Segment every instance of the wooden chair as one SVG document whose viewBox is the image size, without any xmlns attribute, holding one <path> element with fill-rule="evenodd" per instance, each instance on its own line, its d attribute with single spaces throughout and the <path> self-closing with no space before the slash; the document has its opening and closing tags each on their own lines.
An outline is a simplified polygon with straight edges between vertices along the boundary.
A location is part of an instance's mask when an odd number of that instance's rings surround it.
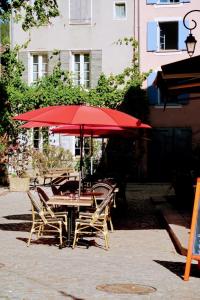
<svg viewBox="0 0 200 300">
<path fill-rule="evenodd" d="M 108 194 L 112 191 L 113 191 L 115 186 L 114 185 L 112 186 L 106 183 L 99 182 L 99 183 L 94 184 L 91 188 L 91 192 L 98 192 L 102 194 L 99 196 L 94 196 L 94 198 L 95 208 L 90 209 L 90 212 L 83 212 L 80 214 L 84 215 L 88 215 L 88 213 L 93 213 L 99 206 Z M 114 230 L 114 229 L 111 216 L 111 207 L 113 206 L 114 200 L 115 195 L 114 192 L 113 192 L 112 199 L 112 200 L 109 205 L 108 210 L 108 221 L 110 225 L 111 232 L 115 231 Z"/>
<path fill-rule="evenodd" d="M 111 190 L 108 194 L 95 211 L 94 213 L 86 215 L 80 214 L 79 218 L 75 220 L 75 231 L 73 245 L 72 247 L 75 248 L 75 246 L 78 240 L 79 240 L 79 236 L 91 234 L 91 230 L 97 234 L 103 234 L 103 235 L 105 242 L 105 247 L 107 251 L 109 247 L 108 234 L 108 229 L 107 225 L 108 215 L 109 206 L 113 196 L 113 190 Z"/>
<path fill-rule="evenodd" d="M 69 180 L 67 181 L 62 185 L 58 188 L 58 191 L 62 194 L 71 193 L 76 194 L 74 193 L 78 193 L 79 185 L 79 181 L 75 180 Z"/>
<path fill-rule="evenodd" d="M 53 184 L 51 184 L 51 188 L 53 195 L 62 195 L 61 191 L 59 191 L 59 189 Z"/>
<path fill-rule="evenodd" d="M 31 202 L 32 210 L 32 225 L 29 238 L 27 244 L 27 246 L 29 246 L 31 241 L 32 235 L 34 233 L 36 233 L 38 238 L 45 235 L 43 234 L 46 233 L 58 233 L 60 242 L 59 248 L 62 248 L 63 243 L 62 228 L 64 224 L 64 222 L 62 218 L 52 217 L 51 216 L 47 211 L 45 211 L 40 201 L 37 201 L 33 195 L 29 190 L 27 194 Z"/>
<path fill-rule="evenodd" d="M 59 217 L 63 218 L 66 226 L 66 231 L 67 229 L 67 212 L 65 211 L 61 211 L 59 206 L 54 208 L 49 206 L 48 203 L 49 197 L 46 193 L 41 187 L 37 187 L 37 191 L 38 195 L 43 207 L 53 218 L 55 217 Z"/>
</svg>

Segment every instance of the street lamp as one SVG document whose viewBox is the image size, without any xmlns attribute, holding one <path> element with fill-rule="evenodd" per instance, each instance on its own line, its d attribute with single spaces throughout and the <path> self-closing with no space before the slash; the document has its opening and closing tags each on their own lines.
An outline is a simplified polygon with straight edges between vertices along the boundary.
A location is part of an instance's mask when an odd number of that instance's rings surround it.
<svg viewBox="0 0 200 300">
<path fill-rule="evenodd" d="M 189 31 L 190 29 L 190 32 L 185 41 L 186 45 L 187 51 L 190 57 L 192 57 L 194 53 L 196 44 L 197 42 L 195 38 L 192 34 L 191 32 L 197 27 L 197 23 L 196 21 L 192 19 L 192 21 L 194 24 L 193 26 L 189 27 L 186 25 L 185 20 L 188 15 L 193 12 L 200 12 L 200 10 L 192 10 L 190 11 L 184 16 L 183 20 L 183 24 Z"/>
</svg>

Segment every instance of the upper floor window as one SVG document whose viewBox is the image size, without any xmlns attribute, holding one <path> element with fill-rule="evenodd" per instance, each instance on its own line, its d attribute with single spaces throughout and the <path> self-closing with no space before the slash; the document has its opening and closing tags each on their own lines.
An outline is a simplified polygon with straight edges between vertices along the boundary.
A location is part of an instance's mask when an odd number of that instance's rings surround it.
<svg viewBox="0 0 200 300">
<path fill-rule="evenodd" d="M 85 53 L 82 54 L 78 53 L 74 53 L 72 59 L 72 68 L 74 75 L 74 83 L 77 85 L 81 85 L 85 87 L 85 88 L 89 88 L 90 86 L 90 55 Z"/>
<path fill-rule="evenodd" d="M 48 71 L 48 58 L 46 54 L 40 55 L 36 54 L 32 54 L 34 55 L 31 55 L 31 80 L 29 81 L 33 82 L 37 81 L 40 78 L 47 75 Z"/>
<path fill-rule="evenodd" d="M 70 24 L 91 24 L 92 14 L 92 5 L 91 1 L 93 0 L 70 0 L 69 4 L 70 6 L 69 12 L 70 12 L 69 20 Z"/>
<path fill-rule="evenodd" d="M 159 22 L 158 24 L 159 28 L 158 32 L 159 36 L 159 41 L 158 46 L 159 50 L 178 50 L 178 22 Z"/>
<path fill-rule="evenodd" d="M 186 50 L 185 40 L 188 34 L 188 30 L 184 27 L 182 19 L 178 21 L 154 21 L 148 22 L 147 27 L 147 51 L 163 51 Z"/>
<path fill-rule="evenodd" d="M 172 4 L 183 3 L 187 3 L 192 1 L 190 0 L 146 0 L 146 3 L 149 4 L 159 4 L 161 5 L 164 4 L 162 5 L 167 4 Z"/>
<path fill-rule="evenodd" d="M 158 3 L 161 4 L 167 4 L 180 3 L 180 0 L 158 0 Z"/>
<path fill-rule="evenodd" d="M 114 18 L 117 19 L 125 19 L 126 17 L 126 3 L 124 2 L 115 2 L 114 7 Z"/>
</svg>

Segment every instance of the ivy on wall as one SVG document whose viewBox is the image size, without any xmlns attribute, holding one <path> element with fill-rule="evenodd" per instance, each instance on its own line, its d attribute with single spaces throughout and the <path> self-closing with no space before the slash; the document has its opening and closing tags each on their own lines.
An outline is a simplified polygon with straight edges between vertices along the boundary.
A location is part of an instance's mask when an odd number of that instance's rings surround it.
<svg viewBox="0 0 200 300">
<path fill-rule="evenodd" d="M 17 134 L 17 128 L 11 117 L 17 114 L 40 107 L 43 107 L 53 105 L 86 104 L 97 106 L 101 106 L 113 108 L 118 108 L 127 111 L 128 106 L 124 105 L 130 96 L 134 98 L 134 91 L 141 90 L 141 85 L 148 75 L 150 73 L 140 73 L 138 65 L 135 60 L 130 67 L 125 69 L 121 74 L 105 76 L 107 75 L 101 73 L 96 87 L 87 90 L 80 86 L 76 86 L 73 84 L 72 75 L 70 72 L 66 72 L 62 70 L 59 63 L 55 66 L 52 74 L 42 78 L 32 85 L 30 86 L 22 80 L 22 74 L 24 67 L 22 63 L 17 59 L 18 52 L 22 47 L 16 46 L 12 51 L 8 46 L 1 55 L 2 71 L 0 79 L 0 107 L 1 115 L 0 132 L 6 132 L 10 135 Z M 132 104 L 135 108 L 133 112 L 129 106 L 131 113 L 136 114 L 136 110 L 147 111 L 148 104 L 141 99 L 146 97 L 140 96 Z M 145 115 L 139 112 L 139 117 L 145 122 Z M 133 105 L 137 102 L 137 105 Z"/>
</svg>

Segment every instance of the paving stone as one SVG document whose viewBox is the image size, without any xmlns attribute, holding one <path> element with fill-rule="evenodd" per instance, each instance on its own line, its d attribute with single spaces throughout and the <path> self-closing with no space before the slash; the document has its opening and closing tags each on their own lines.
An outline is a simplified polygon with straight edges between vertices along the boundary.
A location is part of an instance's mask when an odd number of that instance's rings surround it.
<svg viewBox="0 0 200 300">
<path fill-rule="evenodd" d="M 26 194 L 18 192 L 14 193 L 9 192 L 0 196 L 0 239 L 1 243 L 0 250 L 0 299 L 35 300 L 46 299 L 95 300 L 93 299 L 106 300 L 112 299 L 119 300 L 140 299 L 191 300 L 199 299 L 200 291 L 200 275 L 196 272 L 194 263 L 189 282 L 184 282 L 181 277 L 184 271 L 185 263 L 185 257 L 178 254 L 167 232 L 160 223 L 155 205 L 151 202 L 151 196 L 144 192 L 144 186 L 135 188 L 134 184 L 127 184 L 127 190 L 128 210 L 122 211 L 120 202 L 113 215 L 115 231 L 110 234 L 110 250 L 106 251 L 93 245 L 87 249 L 83 247 L 77 247 L 73 250 L 69 248 L 58 249 L 52 241 L 46 243 L 39 241 L 27 247 L 26 242 L 29 235 L 31 210 L 29 200 Z M 95 288 L 100 285 L 117 283 L 122 284 L 140 284 L 155 287 L 157 292 L 147 295 L 132 295 L 114 294 L 100 291 Z"/>
</svg>

